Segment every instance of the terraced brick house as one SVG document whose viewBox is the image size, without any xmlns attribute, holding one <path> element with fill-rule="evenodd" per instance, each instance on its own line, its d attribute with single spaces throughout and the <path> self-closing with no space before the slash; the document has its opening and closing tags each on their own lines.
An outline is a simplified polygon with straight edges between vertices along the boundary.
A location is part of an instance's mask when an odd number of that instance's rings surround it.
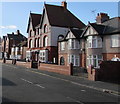
<svg viewBox="0 0 120 104">
<path fill-rule="evenodd" d="M 27 41 L 27 38 L 23 35 L 21 34 L 19 30 L 18 29 L 16 33 L 12 32 L 12 34 L 7 34 L 7 36 L 3 36 L 2 46 L 3 50 L 3 55 L 4 53 L 3 57 L 8 59 L 12 59 L 14 57 L 11 55 L 11 51 L 12 47 L 14 47 L 18 45 L 20 43 L 24 41 Z M 14 51 L 14 50 L 13 49 L 13 51 Z"/>
<path fill-rule="evenodd" d="M 82 57 L 84 61 L 82 63 L 84 67 L 88 67 L 89 65 L 93 65 L 95 67 L 99 67 L 99 63 L 103 60 L 110 60 L 115 57 L 116 57 L 120 58 L 120 17 L 111 18 L 110 20 L 109 16 L 105 13 L 99 13 L 96 19 L 97 20 L 96 23 L 89 23 L 83 33 L 82 32 L 82 37 L 84 41 L 82 41 L 83 47 L 81 47 L 84 52 L 82 53 Z"/>
<path fill-rule="evenodd" d="M 28 39 L 28 44 L 29 58 L 31 57 L 32 60 L 36 60 L 36 61 L 40 60 L 42 62 L 58 63 L 58 40 L 61 36 L 64 37 L 65 37 L 69 30 L 69 28 L 83 28 L 85 25 L 75 16 L 67 9 L 67 3 L 64 1 L 63 1 L 61 6 L 52 5 L 46 4 L 44 4 L 43 12 L 39 22 L 38 23 L 35 27 L 35 29 L 34 31 L 32 26 L 33 22 L 31 18 L 31 22 L 29 18 L 28 30 L 28 32 L 27 30 L 29 36 Z M 37 30 L 38 27 L 40 31 L 39 30 L 38 38 L 36 39 L 35 38 L 35 31 L 38 31 Z M 39 49 L 38 46 L 36 51 L 31 47 L 34 47 L 35 49 L 36 44 L 39 44 Z M 34 50 L 34 54 L 35 55 L 31 54 Z M 32 36 L 29 35 L 32 33 Z M 31 45 L 29 44 L 32 43 Z M 31 29 L 32 31 L 30 31 Z M 38 39 L 39 38 L 39 42 Z"/>
</svg>

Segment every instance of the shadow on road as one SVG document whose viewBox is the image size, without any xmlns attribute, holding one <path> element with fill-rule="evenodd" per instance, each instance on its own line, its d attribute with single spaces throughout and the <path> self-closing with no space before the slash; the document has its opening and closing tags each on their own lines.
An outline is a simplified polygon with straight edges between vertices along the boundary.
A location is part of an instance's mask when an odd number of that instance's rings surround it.
<svg viewBox="0 0 120 104">
<path fill-rule="evenodd" d="M 2 97 L 2 104 L 8 104 L 6 103 L 11 104 L 15 104 L 15 101 L 9 99 L 5 97 Z"/>
<path fill-rule="evenodd" d="M 9 80 L 4 78 L 2 78 L 2 86 L 16 86 L 16 84 Z"/>
</svg>

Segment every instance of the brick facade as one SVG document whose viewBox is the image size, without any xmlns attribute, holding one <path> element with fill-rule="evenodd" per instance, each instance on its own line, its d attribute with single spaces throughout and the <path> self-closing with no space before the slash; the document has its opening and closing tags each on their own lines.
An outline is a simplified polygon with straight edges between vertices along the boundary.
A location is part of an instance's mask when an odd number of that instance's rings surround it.
<svg viewBox="0 0 120 104">
<path fill-rule="evenodd" d="M 86 67 L 86 55 L 87 54 L 83 53 L 81 54 L 80 55 L 80 66 L 82 67 Z"/>
<path fill-rule="evenodd" d="M 58 55 L 58 60 L 59 58 L 58 62 L 59 66 L 61 64 L 60 61 L 61 57 L 65 58 L 64 59 L 64 65 L 67 66 L 68 64 L 68 54 L 66 53 L 62 53 Z"/>
</svg>

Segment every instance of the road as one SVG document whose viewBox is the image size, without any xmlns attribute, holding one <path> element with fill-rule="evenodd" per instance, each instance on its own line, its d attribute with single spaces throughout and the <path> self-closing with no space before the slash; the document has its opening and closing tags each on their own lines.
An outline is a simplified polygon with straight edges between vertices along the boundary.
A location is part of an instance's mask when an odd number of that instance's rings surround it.
<svg viewBox="0 0 120 104">
<path fill-rule="evenodd" d="M 113 104 L 118 104 L 118 96 L 107 93 L 102 92 L 94 89 L 88 88 L 79 84 L 76 84 L 76 82 L 71 81 L 67 79 L 64 76 L 64 79 L 59 76 L 59 77 L 53 74 L 52 75 L 44 73 L 35 69 L 31 69 L 25 68 L 19 66 L 4 64 L 2 64 L 2 100 L 3 104 L 5 102 L 68 102 L 72 104 L 73 104 L 73 102 L 77 104 L 89 104 L 91 102 L 95 102 L 94 104 L 97 102 L 108 102 L 103 104 L 112 104 L 109 102 L 116 102 Z"/>
</svg>

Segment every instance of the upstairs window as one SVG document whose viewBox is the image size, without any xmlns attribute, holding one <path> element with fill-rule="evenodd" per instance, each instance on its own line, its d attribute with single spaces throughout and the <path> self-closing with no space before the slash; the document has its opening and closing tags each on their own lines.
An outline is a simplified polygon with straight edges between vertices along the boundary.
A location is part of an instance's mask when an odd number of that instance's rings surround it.
<svg viewBox="0 0 120 104">
<path fill-rule="evenodd" d="M 40 38 L 38 38 L 38 47 L 40 47 Z"/>
<path fill-rule="evenodd" d="M 79 49 L 79 41 L 75 39 L 69 39 L 68 42 L 68 48 L 71 49 Z"/>
<path fill-rule="evenodd" d="M 48 37 L 46 35 L 43 39 L 43 47 L 44 47 L 48 46 Z"/>
<path fill-rule="evenodd" d="M 48 27 L 46 23 L 44 26 L 44 33 L 48 32 Z"/>
<path fill-rule="evenodd" d="M 35 47 L 37 47 L 37 39 L 35 39 Z"/>
<path fill-rule="evenodd" d="M 111 35 L 111 46 L 114 47 L 120 47 L 120 35 Z"/>
<path fill-rule="evenodd" d="M 38 36 L 39 34 L 39 27 L 37 30 Z"/>
<path fill-rule="evenodd" d="M 60 44 L 60 48 L 61 50 L 65 50 L 65 42 L 61 42 Z"/>
<path fill-rule="evenodd" d="M 89 36 L 87 39 L 87 47 L 90 48 L 102 48 L 102 41 L 101 37 L 97 36 Z"/>
<path fill-rule="evenodd" d="M 33 47 L 32 38 L 29 42 L 29 48 L 32 48 Z"/>
<path fill-rule="evenodd" d="M 31 38 L 32 34 L 32 30 L 31 29 L 29 35 Z"/>
</svg>

